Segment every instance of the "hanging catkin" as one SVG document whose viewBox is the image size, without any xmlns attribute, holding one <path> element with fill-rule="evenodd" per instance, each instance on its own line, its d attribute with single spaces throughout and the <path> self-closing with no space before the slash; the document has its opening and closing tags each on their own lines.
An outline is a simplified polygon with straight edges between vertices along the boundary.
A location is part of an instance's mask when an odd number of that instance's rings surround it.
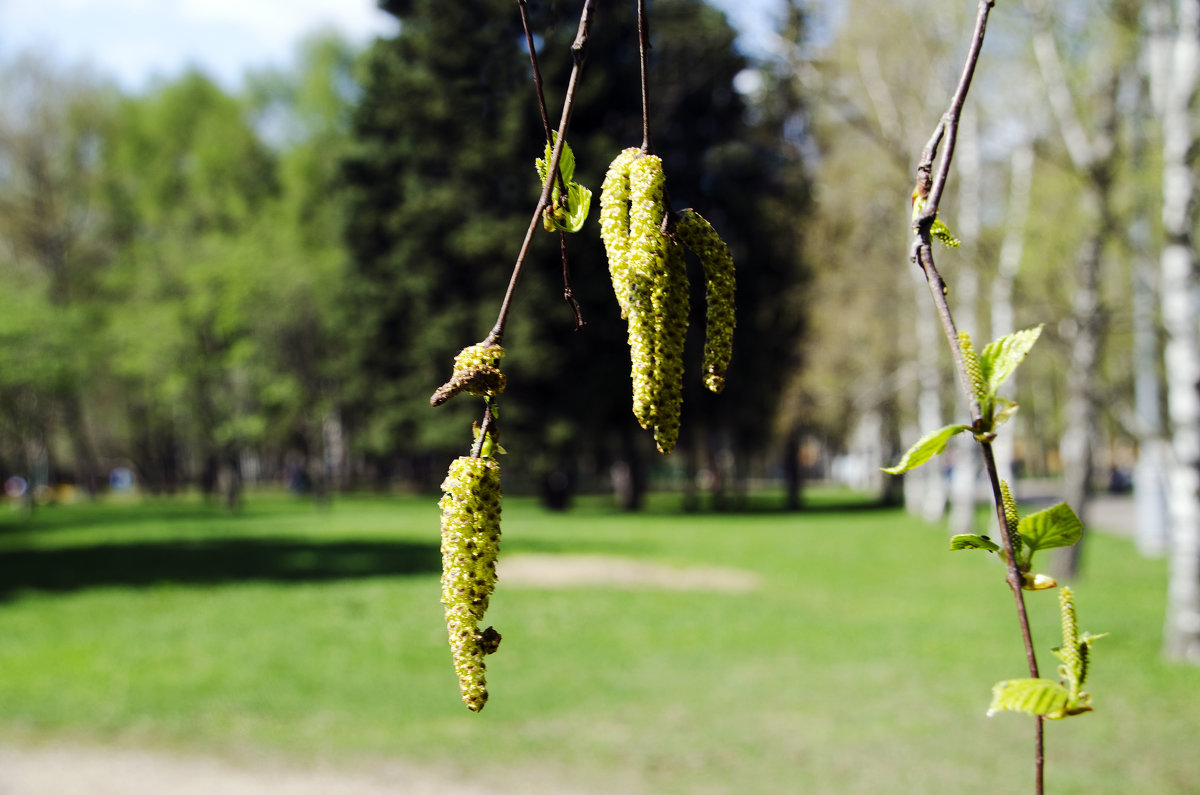
<svg viewBox="0 0 1200 795">
<path fill-rule="evenodd" d="M 692 209 L 681 210 L 675 231 L 678 237 L 697 255 L 705 271 L 707 308 L 704 359 L 704 383 L 714 394 L 724 389 L 725 375 L 732 353 L 732 340 L 735 323 L 734 304 L 735 284 L 733 259 L 728 247 L 708 221 Z"/>
<path fill-rule="evenodd" d="M 660 382 L 655 378 L 660 371 L 655 362 L 657 319 L 654 301 L 655 290 L 665 282 L 668 238 L 662 233 L 664 177 L 661 160 L 655 155 L 642 155 L 631 163 L 629 171 L 630 193 L 630 245 L 627 260 L 629 279 L 629 297 L 627 311 L 634 415 L 643 428 L 650 429 L 656 424 L 657 404 Z"/>
<path fill-rule="evenodd" d="M 640 151 L 635 148 L 624 149 L 612 162 L 602 184 L 600 203 L 600 216 L 601 236 L 605 246 L 608 259 L 611 279 L 623 319 L 627 318 L 629 298 L 629 277 L 627 260 L 630 244 L 630 212 L 629 208 L 630 190 L 629 173 L 631 164 Z"/>
<path fill-rule="evenodd" d="M 655 310 L 655 381 L 658 386 L 655 417 L 654 436 L 658 450 L 665 455 L 672 451 L 678 437 L 682 399 L 683 359 L 689 311 L 689 288 L 683 244 L 668 239 L 664 274 L 654 291 L 653 302 Z"/>
<path fill-rule="evenodd" d="M 491 626 L 481 632 L 478 627 L 487 609 L 496 580 L 496 562 L 500 537 L 501 494 L 499 464 L 491 458 L 460 457 L 453 462 L 442 485 L 444 495 L 438 504 L 441 509 L 442 594 L 450 646 L 463 700 L 470 710 L 479 712 L 487 701 L 484 657 L 496 650 L 501 636 Z"/>
</svg>

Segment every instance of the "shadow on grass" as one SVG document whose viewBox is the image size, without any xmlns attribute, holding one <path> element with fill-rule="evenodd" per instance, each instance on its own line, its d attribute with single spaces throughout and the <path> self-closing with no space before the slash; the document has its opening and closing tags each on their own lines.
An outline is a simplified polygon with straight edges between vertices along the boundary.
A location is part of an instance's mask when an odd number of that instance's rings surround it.
<svg viewBox="0 0 1200 795">
<path fill-rule="evenodd" d="M 42 506 L 32 510 L 11 510 L 0 517 L 0 534 L 16 534 L 113 526 L 148 525 L 181 522 L 221 522 L 228 525 L 246 518 L 252 518 L 268 510 L 307 513 L 312 511 L 311 503 L 287 503 L 273 502 L 265 508 L 254 502 L 239 512 L 231 512 L 216 502 L 203 502 L 187 499 L 161 498 L 126 504 L 103 503 Z"/>
<path fill-rule="evenodd" d="M 433 573 L 441 571 L 439 545 L 398 542 L 313 543 L 300 540 L 225 539 L 208 541 L 126 543 L 39 549 L 0 550 L 0 601 L 26 590 L 65 592 L 105 586 L 146 586 L 165 583 L 207 585 L 240 582 L 269 582 L 292 583 Z"/>
</svg>

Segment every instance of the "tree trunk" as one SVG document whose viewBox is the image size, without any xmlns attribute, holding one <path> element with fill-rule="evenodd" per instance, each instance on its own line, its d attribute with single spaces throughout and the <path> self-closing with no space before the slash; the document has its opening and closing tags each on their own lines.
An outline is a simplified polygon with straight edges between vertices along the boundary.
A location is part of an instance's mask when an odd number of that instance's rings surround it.
<svg viewBox="0 0 1200 795">
<path fill-rule="evenodd" d="M 1192 122 L 1200 64 L 1200 0 L 1180 0 L 1169 83 L 1163 92 L 1163 227 L 1165 243 L 1161 258 L 1162 317 L 1167 337 L 1164 351 L 1173 457 L 1169 481 L 1171 540 L 1164 648 L 1168 657 L 1200 665 L 1200 347 L 1196 338 L 1200 309 L 1197 304 L 1197 255 L 1193 233 L 1197 220 L 1197 186 L 1192 164 L 1199 138 Z"/>
<path fill-rule="evenodd" d="M 1161 408 L 1161 391 L 1157 364 L 1160 355 L 1156 315 L 1158 299 L 1154 284 L 1153 262 L 1141 252 L 1146 249 L 1135 240 L 1135 247 L 1141 249 L 1135 259 L 1133 278 L 1133 306 L 1136 434 L 1138 445 L 1137 459 L 1133 475 L 1135 510 L 1135 539 L 1139 552 L 1146 557 L 1163 557 L 1168 546 L 1167 483 L 1166 478 L 1170 457 L 1170 445 L 1165 441 Z M 1138 223 L 1137 228 L 1145 230 L 1144 234 L 1132 234 L 1135 238 L 1148 237 L 1148 224 Z"/>
<path fill-rule="evenodd" d="M 1009 199 L 1005 229 L 991 291 L 991 331 L 993 340 L 1016 331 L 1013 301 L 1014 284 L 1022 260 L 1027 226 L 1034 162 L 1033 142 L 1025 139 L 1013 152 L 1011 157 Z M 999 478 L 1009 483 L 1015 496 L 1017 492 L 1014 469 L 1014 453 L 1017 424 L 1021 418 L 1018 413 L 999 432 L 992 445 Z M 1013 373 L 1006 384 L 1007 394 L 1015 397 L 1018 373 Z"/>
<path fill-rule="evenodd" d="M 1078 281 L 1073 299 L 1074 332 L 1071 341 L 1070 361 L 1067 374 L 1066 424 L 1060 444 L 1064 473 L 1063 499 L 1074 509 L 1086 528 L 1094 468 L 1094 440 L 1098 431 L 1096 402 L 1097 376 L 1101 338 L 1102 317 L 1099 306 L 1099 276 L 1103 242 L 1097 231 L 1088 237 L 1081 246 L 1076 259 Z M 1055 564 L 1056 573 L 1065 578 L 1073 578 L 1078 573 L 1082 541 L 1058 551 Z"/>
</svg>

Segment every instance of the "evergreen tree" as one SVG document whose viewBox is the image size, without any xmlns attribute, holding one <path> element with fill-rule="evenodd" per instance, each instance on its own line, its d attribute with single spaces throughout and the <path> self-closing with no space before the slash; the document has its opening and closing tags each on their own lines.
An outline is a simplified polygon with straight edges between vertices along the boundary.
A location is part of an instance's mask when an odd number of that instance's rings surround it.
<svg viewBox="0 0 1200 795">
<path fill-rule="evenodd" d="M 346 234 L 355 272 L 349 298 L 359 325 L 350 343 L 362 366 L 360 435 L 383 460 L 430 449 L 449 456 L 470 444 L 466 431 L 478 406 L 450 403 L 432 413 L 426 398 L 447 376 L 456 350 L 483 338 L 490 329 L 540 186 L 532 165 L 545 143 L 517 12 L 510 2 L 479 0 L 451 5 L 417 1 L 384 5 L 403 22 L 397 38 L 378 42 L 365 59 L 363 94 L 354 122 L 354 145 L 344 167 L 351 201 Z M 734 250 L 738 271 L 739 324 L 726 394 L 711 398 L 701 394 L 699 368 L 703 323 L 703 282 L 698 266 L 692 276 L 694 310 L 681 445 L 698 449 L 697 439 L 724 437 L 755 445 L 767 436 L 777 388 L 799 326 L 792 290 L 800 275 L 791 240 L 806 192 L 797 160 L 780 142 L 785 113 L 763 113 L 754 125 L 732 80 L 747 64 L 733 48 L 734 33 L 720 13 L 696 0 L 663 0 L 651 4 L 652 35 L 651 94 L 655 150 L 664 158 L 672 207 L 694 207 L 711 219 Z M 506 333 L 508 388 L 501 405 L 501 428 L 517 469 L 532 462 L 540 472 L 586 465 L 600 472 L 611 460 L 638 458 L 653 446 L 631 417 L 625 332 L 610 285 L 594 212 L 583 232 L 568 239 L 573 287 L 588 325 L 577 332 L 564 300 L 556 236 L 539 233 Z M 598 10 L 568 141 L 577 155 L 576 179 L 597 190 L 608 163 L 621 149 L 642 141 L 636 29 L 632 3 Z M 543 37 L 542 64 L 551 119 L 556 121 L 570 64 L 577 9 L 535 3 L 530 6 L 532 29 Z"/>
</svg>

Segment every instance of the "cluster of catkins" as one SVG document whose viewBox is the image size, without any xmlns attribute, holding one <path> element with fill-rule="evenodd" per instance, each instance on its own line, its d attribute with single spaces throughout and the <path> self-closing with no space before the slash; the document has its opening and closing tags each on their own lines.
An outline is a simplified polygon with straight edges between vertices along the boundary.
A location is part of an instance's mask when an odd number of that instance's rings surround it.
<svg viewBox="0 0 1200 795">
<path fill-rule="evenodd" d="M 482 450 L 480 457 L 461 457 L 452 462 L 442 486 L 444 494 L 438 505 L 441 509 L 442 599 L 454 665 L 459 680 L 462 699 L 470 710 L 480 712 L 487 700 L 484 657 L 496 651 L 502 636 L 492 627 L 479 629 L 496 583 L 496 565 L 500 536 L 501 494 L 499 464 Z M 505 349 L 489 340 L 463 349 L 456 357 L 452 378 L 431 396 L 431 404 L 437 406 L 461 392 L 487 398 L 496 397 L 505 387 L 505 377 L 497 367 Z"/>
<path fill-rule="evenodd" d="M 666 455 L 674 448 L 679 430 L 682 395 L 683 355 L 689 310 L 689 289 L 683 245 L 691 249 L 700 259 L 706 277 L 707 323 L 704 359 L 705 385 L 715 393 L 724 387 L 724 376 L 731 354 L 734 323 L 734 269 L 729 249 L 706 220 L 691 209 L 678 213 L 671 230 L 666 216 L 662 160 L 632 147 L 621 152 L 610 165 L 601 190 L 601 233 L 607 252 L 613 286 L 623 318 L 628 322 L 634 416 L 643 428 L 652 429 L 658 449 Z"/>
</svg>

